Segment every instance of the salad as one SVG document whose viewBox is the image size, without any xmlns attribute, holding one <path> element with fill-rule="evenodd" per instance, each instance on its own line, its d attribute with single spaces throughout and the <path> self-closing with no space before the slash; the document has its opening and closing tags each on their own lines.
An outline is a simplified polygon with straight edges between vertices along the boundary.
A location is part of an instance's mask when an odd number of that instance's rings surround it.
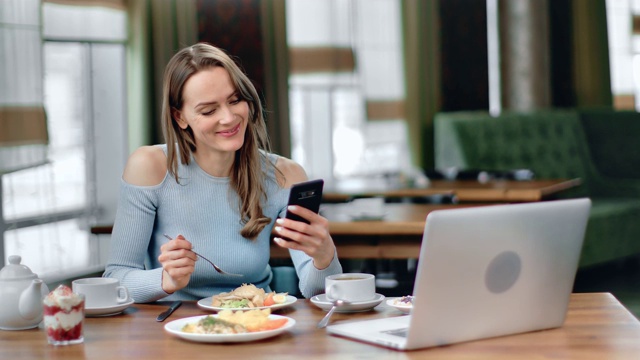
<svg viewBox="0 0 640 360">
<path fill-rule="evenodd" d="M 273 292 L 267 293 L 263 289 L 259 288 L 252 284 L 244 284 L 230 292 L 221 293 L 212 297 L 212 306 L 223 308 L 251 308 L 269 306 L 286 302 L 287 298 L 287 293 L 277 293 Z"/>
</svg>

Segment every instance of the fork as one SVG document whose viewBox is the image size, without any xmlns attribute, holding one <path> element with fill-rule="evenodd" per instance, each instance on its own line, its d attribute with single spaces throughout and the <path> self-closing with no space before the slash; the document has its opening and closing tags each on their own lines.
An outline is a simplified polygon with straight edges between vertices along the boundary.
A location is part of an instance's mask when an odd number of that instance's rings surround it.
<svg viewBox="0 0 640 360">
<path fill-rule="evenodd" d="M 199 257 L 201 258 L 213 266 L 215 270 L 221 274 L 232 276 L 236 276 L 240 277 L 244 275 L 240 274 L 230 273 L 223 270 L 210 260 L 193 250 L 193 248 L 190 250 Z M 173 238 L 167 234 L 163 234 L 167 239 L 172 240 L 173 240 Z"/>
</svg>

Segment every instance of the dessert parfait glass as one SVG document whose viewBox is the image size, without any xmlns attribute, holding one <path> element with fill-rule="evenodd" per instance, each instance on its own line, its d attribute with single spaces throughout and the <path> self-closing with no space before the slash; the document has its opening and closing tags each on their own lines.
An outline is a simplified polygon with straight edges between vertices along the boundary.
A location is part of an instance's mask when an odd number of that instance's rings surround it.
<svg viewBox="0 0 640 360">
<path fill-rule="evenodd" d="M 85 299 L 83 294 L 74 293 L 68 286 L 60 285 L 53 291 L 48 294 L 43 301 L 44 327 L 47 334 L 48 342 L 54 345 L 68 345 L 81 343 L 84 341 L 82 328 L 85 315 Z"/>
</svg>

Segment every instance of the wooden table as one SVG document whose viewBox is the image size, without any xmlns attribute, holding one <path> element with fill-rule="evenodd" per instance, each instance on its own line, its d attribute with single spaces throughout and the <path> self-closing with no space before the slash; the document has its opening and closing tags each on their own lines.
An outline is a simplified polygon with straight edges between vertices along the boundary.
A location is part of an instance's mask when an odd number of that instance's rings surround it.
<svg viewBox="0 0 640 360">
<path fill-rule="evenodd" d="M 560 192 L 581 185 L 581 179 L 560 179 L 556 180 L 511 181 L 507 180 L 490 181 L 486 183 L 482 183 L 475 181 L 454 181 L 436 180 L 431 183 L 431 187 L 435 189 L 450 189 L 455 192 L 459 201 L 485 201 L 508 202 L 527 202 L 540 201 Z"/>
<path fill-rule="evenodd" d="M 164 331 L 163 325 L 171 320 L 207 313 L 192 302 L 186 302 L 163 323 L 156 322 L 155 317 L 167 307 L 154 304 L 135 304 L 120 315 L 100 318 L 86 318 L 84 328 L 84 344 L 56 347 L 48 344 L 43 330 L 0 331 L 0 359 L 134 359 L 138 360 L 187 359 L 354 359 L 500 359 L 640 359 L 640 322 L 610 294 L 606 293 L 572 294 L 566 321 L 564 327 L 407 352 L 396 351 L 327 334 L 324 329 L 316 329 L 316 323 L 326 314 L 307 300 L 300 300 L 290 308 L 283 309 L 277 313 L 297 320 L 294 328 L 276 337 L 256 342 L 233 344 L 207 344 L 190 342 L 179 339 Z M 334 315 L 331 322 L 397 316 L 401 313 L 383 303 L 370 312 Z"/>
<path fill-rule="evenodd" d="M 332 236 L 350 235 L 348 236 L 363 235 L 417 235 L 422 236 L 425 224 L 425 219 L 430 212 L 437 210 L 443 210 L 492 205 L 479 203 L 469 204 L 418 204 L 402 203 L 384 204 L 384 217 L 378 220 L 357 221 L 351 218 L 350 204 L 346 203 L 338 203 L 334 204 L 321 204 L 320 213 L 330 221 L 329 228 Z"/>
<path fill-rule="evenodd" d="M 346 201 L 353 197 L 380 196 L 396 198 L 417 197 L 425 197 L 440 194 L 454 193 L 459 202 L 523 202 L 540 201 L 560 192 L 581 185 L 581 179 L 558 179 L 556 180 L 535 180 L 525 181 L 503 180 L 494 180 L 484 183 L 473 180 L 431 180 L 429 186 L 424 188 L 382 188 L 378 186 L 370 188 L 364 182 L 361 188 L 355 187 L 342 190 L 336 190 L 326 189 L 323 195 L 323 199 L 328 202 L 335 202 Z"/>
</svg>

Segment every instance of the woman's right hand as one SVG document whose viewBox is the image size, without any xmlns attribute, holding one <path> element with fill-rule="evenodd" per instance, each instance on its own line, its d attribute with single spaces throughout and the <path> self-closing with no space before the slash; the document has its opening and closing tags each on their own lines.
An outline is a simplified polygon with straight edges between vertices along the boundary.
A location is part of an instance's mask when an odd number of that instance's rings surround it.
<svg viewBox="0 0 640 360">
<path fill-rule="evenodd" d="M 161 253 L 157 258 L 162 265 L 163 270 L 162 279 L 162 287 L 164 291 L 170 294 L 187 286 L 189 282 L 191 274 L 194 272 L 197 259 L 196 255 L 191 250 L 192 246 L 190 242 L 185 239 L 181 234 L 160 247 Z"/>
</svg>

